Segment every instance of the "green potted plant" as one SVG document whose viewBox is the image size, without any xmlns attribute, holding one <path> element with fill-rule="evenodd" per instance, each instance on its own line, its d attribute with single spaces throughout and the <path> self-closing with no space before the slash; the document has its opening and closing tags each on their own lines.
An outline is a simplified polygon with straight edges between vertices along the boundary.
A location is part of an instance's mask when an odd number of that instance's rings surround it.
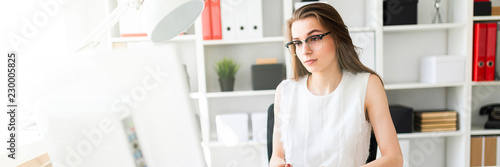
<svg viewBox="0 0 500 167">
<path fill-rule="evenodd" d="M 233 91 L 234 89 L 235 73 L 239 70 L 240 66 L 241 65 L 237 63 L 232 59 L 228 58 L 224 58 L 223 60 L 217 62 L 216 65 L 215 69 L 219 77 L 219 81 L 221 89 L 221 91 Z"/>
</svg>

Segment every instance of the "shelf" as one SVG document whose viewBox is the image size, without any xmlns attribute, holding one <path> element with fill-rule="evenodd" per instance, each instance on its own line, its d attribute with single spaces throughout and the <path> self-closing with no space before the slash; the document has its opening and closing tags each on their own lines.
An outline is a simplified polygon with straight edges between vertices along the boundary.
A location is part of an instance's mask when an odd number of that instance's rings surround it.
<svg viewBox="0 0 500 167">
<path fill-rule="evenodd" d="M 394 84 L 387 84 L 384 86 L 386 90 L 390 90 L 409 89 L 416 89 L 431 88 L 435 88 L 454 87 L 458 87 L 463 86 L 466 84 L 463 82 L 453 82 L 449 83 L 412 83 Z"/>
<path fill-rule="evenodd" d="M 483 126 L 479 125 L 472 125 L 471 131 L 471 135 L 500 135 L 500 129 L 484 129 Z"/>
<path fill-rule="evenodd" d="M 480 82 L 472 82 L 472 86 L 493 86 L 497 85 L 500 86 L 500 81 L 482 81 Z"/>
<path fill-rule="evenodd" d="M 408 139 L 425 138 L 442 137 L 457 136 L 461 136 L 463 132 L 459 131 L 441 131 L 439 132 L 421 132 L 403 133 L 397 134 L 399 140 L 400 139 Z"/>
<path fill-rule="evenodd" d="M 275 90 L 260 90 L 252 91 L 254 90 L 250 90 L 248 91 L 241 91 L 223 92 L 215 92 L 207 93 L 206 96 L 208 98 L 215 98 L 232 97 L 241 97 L 254 96 L 273 95 L 275 94 Z"/>
<path fill-rule="evenodd" d="M 473 21 L 496 21 L 500 20 L 500 16 L 474 16 L 473 19 Z"/>
<path fill-rule="evenodd" d="M 111 42 L 115 43 L 116 42 L 151 42 L 151 40 L 147 37 L 113 37 L 112 39 L 111 37 Z M 169 42 L 190 41 L 194 41 L 195 39 L 195 35 L 179 35 L 179 36 L 172 38 L 174 39 L 169 40 Z"/>
<path fill-rule="evenodd" d="M 209 147 L 210 148 L 214 148 L 229 147 L 233 147 L 250 146 L 261 147 L 265 147 L 267 146 L 267 142 L 263 142 L 251 141 L 239 143 L 235 145 L 227 145 L 221 142 L 213 141 L 207 144 L 201 143 L 204 145 Z"/>
<path fill-rule="evenodd" d="M 441 132 L 421 132 L 403 133 L 397 134 L 398 139 L 410 139 L 425 138 L 442 137 L 459 136 L 463 135 L 461 131 L 443 131 Z M 215 141 L 213 141 L 205 145 L 211 148 L 218 147 L 225 147 L 246 146 L 265 146 L 268 144 L 265 142 L 261 142 L 251 141 L 235 144 L 237 145 L 226 145 L 222 143 Z M 493 131 L 500 135 L 500 129 L 499 130 L 495 130 Z"/>
<path fill-rule="evenodd" d="M 349 32 L 366 32 L 375 31 L 375 28 L 363 27 L 354 27 L 352 28 L 348 28 Z"/>
<path fill-rule="evenodd" d="M 283 42 L 284 41 L 284 37 L 265 37 L 263 38 L 245 39 L 226 40 L 205 40 L 204 39 L 203 44 L 207 46 L 214 45 L 223 45 L 242 44 L 261 43 L 279 42 Z"/>
<path fill-rule="evenodd" d="M 448 29 L 464 27 L 467 25 L 464 23 L 445 23 L 441 24 L 427 24 L 407 25 L 403 25 L 385 26 L 383 27 L 383 31 L 386 32 L 394 32 L 413 31 L 433 30 L 436 30 Z"/>
</svg>

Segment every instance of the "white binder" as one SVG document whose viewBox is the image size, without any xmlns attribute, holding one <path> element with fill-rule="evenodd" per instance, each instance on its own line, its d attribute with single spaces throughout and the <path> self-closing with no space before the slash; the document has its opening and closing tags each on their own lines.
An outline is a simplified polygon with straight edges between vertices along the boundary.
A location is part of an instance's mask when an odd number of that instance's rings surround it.
<svg viewBox="0 0 500 167">
<path fill-rule="evenodd" d="M 234 146 L 238 144 L 243 142 L 247 142 L 249 137 L 248 122 L 248 113 L 235 113 L 233 114 L 226 114 L 216 115 L 215 119 L 218 139 L 219 142 L 229 146 Z"/>
<path fill-rule="evenodd" d="M 263 27 L 262 8 L 262 0 L 252 0 L 248 5 L 248 22 L 247 26 L 248 30 L 248 37 L 251 38 L 262 38 L 263 36 Z"/>
<path fill-rule="evenodd" d="M 244 0 L 232 0 L 234 5 L 235 12 L 234 13 L 235 20 L 234 20 L 236 28 L 236 39 L 243 39 L 248 38 L 249 27 L 247 27 L 248 23 L 248 5 L 250 5 L 250 1 Z"/>
<path fill-rule="evenodd" d="M 234 4 L 233 6 L 235 0 L 220 0 L 221 20 L 222 38 L 223 40 L 227 40 L 236 39 L 236 29 L 234 19 L 235 21 L 235 9 Z"/>
<path fill-rule="evenodd" d="M 251 114 L 252 130 L 252 137 L 253 141 L 257 142 L 261 142 L 263 143 L 267 142 L 267 112 L 260 112 L 258 113 L 253 113 Z"/>
</svg>

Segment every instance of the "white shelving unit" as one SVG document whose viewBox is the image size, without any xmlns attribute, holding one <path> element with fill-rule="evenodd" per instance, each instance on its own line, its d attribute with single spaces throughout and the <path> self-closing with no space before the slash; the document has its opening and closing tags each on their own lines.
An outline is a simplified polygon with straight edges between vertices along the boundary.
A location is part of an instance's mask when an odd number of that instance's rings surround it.
<svg viewBox="0 0 500 167">
<path fill-rule="evenodd" d="M 500 21 L 500 16 L 490 16 L 472 17 L 473 2 L 466 0 L 441 0 L 441 13 L 445 23 L 431 24 L 434 2 L 430 0 L 422 0 L 418 2 L 418 20 L 416 25 L 383 26 L 382 0 L 353 0 L 347 1 L 325 0 L 337 9 L 351 32 L 373 32 L 375 36 L 374 69 L 383 78 L 390 105 L 397 104 L 408 106 L 416 110 L 429 109 L 455 109 L 459 115 L 459 130 L 449 132 L 419 132 L 398 134 L 399 140 L 410 140 L 410 157 L 407 165 L 412 167 L 423 166 L 442 166 L 465 167 L 470 165 L 470 135 L 500 135 L 500 130 L 486 130 L 482 128 L 486 120 L 486 116 L 479 116 L 479 108 L 484 105 L 500 101 L 500 81 L 490 82 L 472 82 L 472 29 L 474 21 Z M 201 18 L 196 21 L 192 30 L 188 35 L 179 36 L 167 43 L 178 47 L 186 65 L 191 87 L 191 96 L 198 111 L 204 148 L 209 166 L 225 166 L 229 164 L 239 164 L 236 166 L 261 166 L 262 157 L 267 157 L 265 150 L 267 143 L 251 141 L 233 146 L 227 146 L 218 142 L 214 119 L 217 114 L 266 112 L 269 105 L 273 102 L 275 90 L 254 91 L 251 87 L 250 67 L 257 58 L 277 58 L 278 62 L 286 65 L 288 79 L 291 75 L 290 58 L 283 46 L 284 40 L 282 32 L 285 19 L 289 18 L 293 11 L 293 3 L 299 0 L 263 1 L 263 9 L 264 37 L 256 39 L 222 40 L 203 40 Z M 428 84 L 419 82 L 420 58 L 434 55 L 458 55 L 466 57 L 465 81 L 460 82 Z M 241 63 L 241 70 L 236 74 L 235 92 L 220 92 L 216 74 L 213 69 L 215 62 L 225 57 L 230 57 Z M 148 38 L 122 38 L 114 32 L 110 42 L 148 42 Z"/>
<path fill-rule="evenodd" d="M 497 85 L 500 86 L 500 81 L 489 81 L 487 82 L 472 82 L 472 86 L 493 86 Z"/>
<path fill-rule="evenodd" d="M 110 41 L 113 42 L 151 42 L 149 38 L 147 37 L 112 37 Z M 195 35 L 182 35 L 175 37 L 167 42 L 173 42 L 186 41 L 190 41 L 194 42 L 195 40 Z"/>
<path fill-rule="evenodd" d="M 471 135 L 499 135 L 500 133 L 500 129 L 484 129 L 484 126 L 476 125 L 472 125 L 471 131 Z"/>
<path fill-rule="evenodd" d="M 465 82 L 453 82 L 451 83 L 412 83 L 394 84 L 388 84 L 384 86 L 386 90 L 392 90 L 411 89 L 415 89 L 434 88 L 439 88 L 452 87 L 456 87 L 465 86 Z"/>
<path fill-rule="evenodd" d="M 283 42 L 284 38 L 281 36 L 277 36 L 279 37 L 267 37 L 261 38 L 247 39 L 229 40 L 207 40 L 203 41 L 203 43 L 205 46 L 214 45 L 225 45 L 244 44 L 265 43 L 282 42 Z"/>
<path fill-rule="evenodd" d="M 383 29 L 384 33 L 393 32 L 399 32 L 418 31 L 423 31 L 430 30 L 428 31 L 437 30 L 443 30 L 455 28 L 461 28 L 466 26 L 468 24 L 462 23 L 444 23 L 442 24 L 432 24 L 412 25 L 406 25 L 388 26 L 384 26 Z"/>
<path fill-rule="evenodd" d="M 500 103 L 500 81 L 483 81 L 481 82 L 471 82 L 471 116 L 470 114 L 471 122 L 471 128 L 470 135 L 475 136 L 500 136 L 500 129 L 485 129 L 484 126 L 487 121 L 488 116 L 480 116 L 479 113 L 480 108 L 486 105 L 497 103 Z M 500 21 L 500 16 L 473 16 L 471 23 L 476 21 L 481 22 L 496 22 Z"/>
<path fill-rule="evenodd" d="M 236 144 L 238 145 L 233 145 L 229 146 L 221 143 L 213 142 L 210 143 L 206 146 L 210 147 L 217 148 L 236 147 L 248 146 L 259 147 L 266 147 L 267 143 L 261 142 L 249 141 L 251 142 L 242 143 Z"/>
<path fill-rule="evenodd" d="M 257 90 L 255 91 L 243 91 L 225 92 L 221 92 L 207 93 L 206 96 L 208 98 L 216 98 L 233 97 L 238 97 L 257 96 L 275 95 L 275 90 Z"/>
<path fill-rule="evenodd" d="M 473 19 L 475 21 L 496 21 L 500 20 L 500 16 L 474 16 Z"/>
<path fill-rule="evenodd" d="M 437 137 L 435 138 L 441 137 L 445 137 L 462 136 L 463 134 L 463 132 L 457 131 L 445 131 L 443 132 L 419 132 L 405 133 L 401 133 L 397 135 L 398 137 L 398 139 L 419 139 L 432 138 Z"/>
</svg>

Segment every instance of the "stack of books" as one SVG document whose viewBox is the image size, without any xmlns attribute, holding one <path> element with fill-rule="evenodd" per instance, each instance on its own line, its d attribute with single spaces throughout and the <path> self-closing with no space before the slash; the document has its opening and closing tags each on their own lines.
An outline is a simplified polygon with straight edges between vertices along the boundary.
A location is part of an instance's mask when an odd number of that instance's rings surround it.
<svg viewBox="0 0 500 167">
<path fill-rule="evenodd" d="M 414 126 L 416 131 L 424 132 L 443 131 L 453 131 L 457 130 L 457 112 L 455 111 L 439 111 L 434 110 L 430 111 L 415 111 L 415 118 L 414 116 L 415 121 Z"/>
</svg>

